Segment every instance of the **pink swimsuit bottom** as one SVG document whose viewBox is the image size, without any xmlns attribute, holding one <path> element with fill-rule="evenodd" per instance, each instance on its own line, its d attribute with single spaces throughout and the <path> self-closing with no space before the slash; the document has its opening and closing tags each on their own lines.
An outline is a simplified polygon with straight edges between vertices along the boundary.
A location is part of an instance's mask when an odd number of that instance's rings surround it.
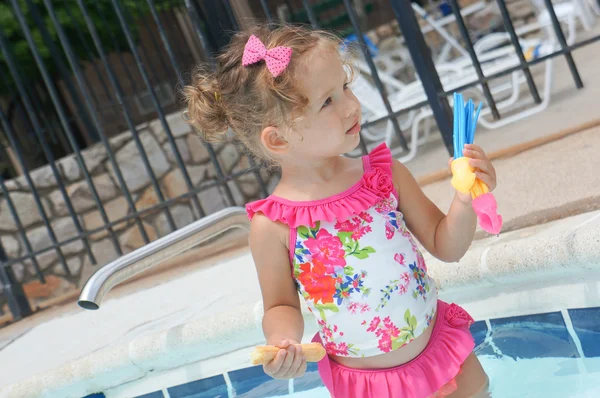
<svg viewBox="0 0 600 398">
<path fill-rule="evenodd" d="M 318 364 L 319 373 L 326 387 L 334 398 L 423 398 L 428 397 L 443 388 L 445 393 L 450 393 L 455 387 L 452 382 L 458 373 L 462 364 L 473 351 L 474 347 L 474 341 L 469 329 L 473 321 L 470 315 L 461 307 L 455 304 L 449 304 L 438 299 L 437 319 L 429 341 L 424 350 L 415 358 L 409 362 L 392 368 L 369 370 L 349 368 L 331 360 L 326 356 Z M 317 333 L 312 341 L 321 342 L 321 337 Z"/>
</svg>

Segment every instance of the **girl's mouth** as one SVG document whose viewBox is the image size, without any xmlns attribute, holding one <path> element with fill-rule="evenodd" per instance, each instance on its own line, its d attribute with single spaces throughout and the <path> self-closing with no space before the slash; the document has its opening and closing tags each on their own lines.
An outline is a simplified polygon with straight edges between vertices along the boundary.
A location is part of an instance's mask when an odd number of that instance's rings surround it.
<svg viewBox="0 0 600 398">
<path fill-rule="evenodd" d="M 349 135 L 354 135 L 358 134 L 361 128 L 358 118 L 356 121 L 349 130 L 347 130 L 346 134 Z"/>
</svg>

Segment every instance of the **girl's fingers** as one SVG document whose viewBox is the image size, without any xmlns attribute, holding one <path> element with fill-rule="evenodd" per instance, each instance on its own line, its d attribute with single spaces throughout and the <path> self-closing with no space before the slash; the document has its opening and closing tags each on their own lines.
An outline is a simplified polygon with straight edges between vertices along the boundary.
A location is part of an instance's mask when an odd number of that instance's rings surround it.
<svg viewBox="0 0 600 398">
<path fill-rule="evenodd" d="M 485 152 L 481 148 L 474 145 L 473 146 L 469 146 L 463 150 L 464 156 L 471 158 L 484 160 L 489 161 L 489 160 Z"/>
<path fill-rule="evenodd" d="M 295 355 L 294 353 L 294 358 L 288 370 L 283 377 L 288 378 L 292 378 L 296 376 L 300 369 L 302 365 L 304 356 L 300 350 L 296 350 Z"/>
<path fill-rule="evenodd" d="M 464 156 L 469 158 L 472 159 L 476 159 L 487 160 L 487 158 L 485 155 L 480 152 L 475 151 L 471 150 L 465 150 L 464 152 Z"/>
<path fill-rule="evenodd" d="M 305 375 L 307 368 L 307 364 L 306 359 L 303 355 L 302 360 L 300 366 L 295 376 L 295 378 L 304 376 L 304 373 Z"/>
<path fill-rule="evenodd" d="M 490 190 L 495 189 L 497 183 L 496 180 L 496 172 L 483 149 L 477 145 L 473 144 L 465 144 L 463 151 L 465 157 L 469 158 L 469 164 L 475 169 L 475 173 L 478 178 L 488 186 Z M 449 161 L 449 166 L 453 159 L 452 157 Z"/>
<path fill-rule="evenodd" d="M 287 349 L 287 347 L 292 343 L 288 340 L 281 340 L 278 345 L 275 345 L 278 347 L 282 349 Z"/>
<path fill-rule="evenodd" d="M 280 349 L 274 359 L 269 363 L 264 366 L 264 372 L 270 375 L 274 375 L 280 371 L 284 362 L 286 358 L 287 354 L 286 350 Z"/>
<path fill-rule="evenodd" d="M 495 172 L 492 166 L 488 161 L 480 159 L 476 159 L 472 158 L 469 160 L 469 164 L 476 169 L 477 169 L 483 172 L 491 175 L 495 174 Z"/>
<path fill-rule="evenodd" d="M 283 378 L 289 371 L 294 361 L 296 355 L 295 354 L 295 348 L 292 344 L 287 348 L 286 352 L 286 356 L 283 362 L 281 367 L 277 373 L 277 376 Z"/>
<path fill-rule="evenodd" d="M 463 151 L 468 151 L 480 154 L 485 156 L 485 151 L 479 146 L 475 144 L 465 144 Z"/>
<path fill-rule="evenodd" d="M 494 190 L 496 186 L 496 182 L 495 181 L 492 177 L 487 174 L 480 172 L 476 171 L 475 173 L 477 178 L 479 179 L 487 185 L 490 191 Z"/>
</svg>

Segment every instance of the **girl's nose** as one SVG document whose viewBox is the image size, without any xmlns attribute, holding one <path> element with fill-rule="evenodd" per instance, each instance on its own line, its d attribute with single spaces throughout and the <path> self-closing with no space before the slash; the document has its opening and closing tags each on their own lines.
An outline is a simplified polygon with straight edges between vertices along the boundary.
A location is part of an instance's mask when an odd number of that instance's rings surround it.
<svg viewBox="0 0 600 398">
<path fill-rule="evenodd" d="M 356 117 L 359 107 L 353 102 L 355 101 L 351 101 L 349 104 L 348 108 L 347 108 L 345 117 L 348 118 L 352 118 Z"/>
</svg>

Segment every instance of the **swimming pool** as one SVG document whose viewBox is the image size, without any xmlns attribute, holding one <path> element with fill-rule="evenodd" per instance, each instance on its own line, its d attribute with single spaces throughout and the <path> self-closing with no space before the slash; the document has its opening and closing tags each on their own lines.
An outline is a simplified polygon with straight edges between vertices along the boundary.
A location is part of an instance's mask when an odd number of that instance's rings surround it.
<svg viewBox="0 0 600 398">
<path fill-rule="evenodd" d="M 559 397 L 600 397 L 600 307 L 574 308 L 551 312 L 509 317 L 480 320 L 473 324 L 471 330 L 476 342 L 476 352 L 489 375 L 493 397 L 507 398 L 542 397 L 546 398 Z M 310 364 L 307 373 L 303 378 L 288 381 L 272 379 L 264 374 L 260 366 L 241 369 L 174 386 L 167 386 L 162 390 L 138 396 L 138 398 L 217 398 L 236 397 L 255 398 L 272 397 L 325 398 L 329 396 L 320 379 L 315 364 Z"/>
<path fill-rule="evenodd" d="M 554 397 L 600 397 L 600 282 L 600 211 L 519 231 L 509 232 L 500 237 L 476 241 L 459 264 L 446 264 L 427 258 L 430 270 L 439 288 L 440 300 L 461 304 L 477 321 L 471 329 L 476 341 L 476 352 L 490 377 L 493 398 Z M 276 381 L 263 374 L 261 367 L 251 367 L 249 357 L 254 344 L 262 344 L 262 336 L 252 336 L 260 341 L 251 341 L 248 328 L 246 335 L 237 333 L 234 339 L 213 338 L 214 344 L 193 352 L 197 360 L 177 369 L 156 368 L 157 361 L 152 362 L 154 371 L 142 379 L 104 391 L 107 398 L 147 396 L 152 398 L 171 397 L 276 397 L 317 398 L 328 397 L 313 364 L 305 377 L 291 381 Z M 312 318 L 306 313 L 304 341 L 309 340 L 316 331 Z M 243 337 L 247 345 L 238 344 L 231 351 L 224 348 L 240 342 Z M 220 333 L 228 333 L 228 327 L 219 327 Z M 263 315 L 255 309 L 257 323 Z M 238 318 L 245 318 L 245 313 L 239 312 Z M 254 332 L 260 333 L 260 322 Z M 177 351 L 181 357 L 187 354 L 182 351 Z M 216 350 L 215 344 L 223 349 Z"/>
<path fill-rule="evenodd" d="M 290 382 L 270 380 L 259 367 L 251 367 L 250 356 L 254 346 L 265 343 L 261 328 L 262 308 L 255 269 L 249 253 L 245 252 L 218 261 L 218 266 L 207 267 L 121 297 L 109 298 L 99 312 L 73 312 L 32 329 L 2 351 L 10 366 L 2 367 L 0 378 L 0 398 L 79 398 L 88 396 L 96 398 L 169 397 L 318 397 L 326 395 L 313 365 L 305 377 Z M 477 353 L 490 376 L 495 397 L 599 397 L 600 392 L 594 383 L 600 376 L 600 210 L 546 224 L 506 233 L 501 236 L 475 241 L 466 256 L 457 264 L 446 264 L 427 257 L 429 270 L 439 288 L 440 300 L 461 304 L 477 321 L 472 330 L 477 342 Z M 305 323 L 304 341 L 308 341 L 317 330 L 312 315 L 303 308 Z M 56 336 L 50 346 L 44 338 L 49 332 Z"/>
</svg>

